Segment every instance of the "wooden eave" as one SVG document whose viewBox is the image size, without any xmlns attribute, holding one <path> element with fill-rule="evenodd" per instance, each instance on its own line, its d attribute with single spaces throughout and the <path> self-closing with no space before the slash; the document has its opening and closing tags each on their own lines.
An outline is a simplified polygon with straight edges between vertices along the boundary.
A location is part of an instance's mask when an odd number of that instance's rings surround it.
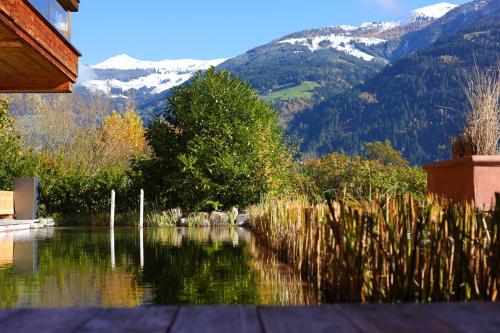
<svg viewBox="0 0 500 333">
<path fill-rule="evenodd" d="M 65 9 L 72 12 L 76 12 L 79 10 L 79 6 L 80 0 L 58 0 L 58 1 L 63 7 Z"/>
<path fill-rule="evenodd" d="M 26 0 L 1 0 L 0 5 L 0 92 L 71 92 L 73 83 L 75 83 L 78 75 L 78 59 L 80 54 L 67 39 L 63 36 Z"/>
</svg>

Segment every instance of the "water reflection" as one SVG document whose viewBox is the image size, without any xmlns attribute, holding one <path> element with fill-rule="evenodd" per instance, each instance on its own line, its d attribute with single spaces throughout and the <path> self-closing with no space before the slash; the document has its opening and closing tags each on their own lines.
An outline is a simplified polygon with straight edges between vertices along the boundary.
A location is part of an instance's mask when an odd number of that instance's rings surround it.
<svg viewBox="0 0 500 333">
<path fill-rule="evenodd" d="M 115 243 L 114 228 L 111 228 L 110 231 L 110 251 L 111 265 L 113 269 L 115 268 L 116 264 L 115 247 Z"/>
<path fill-rule="evenodd" d="M 266 251 L 258 246 L 249 230 L 238 228 L 196 228 L 132 229 L 86 229 L 64 228 L 0 234 L 0 307 L 56 307 L 79 306 L 128 307 L 152 304 L 310 304 L 317 303 L 316 293 L 304 283 L 296 272 L 281 264 Z"/>
<path fill-rule="evenodd" d="M 53 230 L 25 230 L 9 233 L 0 233 L 0 269 L 11 269 L 14 276 L 15 275 L 33 275 L 37 273 L 39 265 L 38 256 L 38 239 L 47 239 L 51 237 Z"/>
<path fill-rule="evenodd" d="M 140 266 L 143 267 L 144 267 L 144 229 L 142 228 L 141 227 L 140 232 Z"/>
</svg>

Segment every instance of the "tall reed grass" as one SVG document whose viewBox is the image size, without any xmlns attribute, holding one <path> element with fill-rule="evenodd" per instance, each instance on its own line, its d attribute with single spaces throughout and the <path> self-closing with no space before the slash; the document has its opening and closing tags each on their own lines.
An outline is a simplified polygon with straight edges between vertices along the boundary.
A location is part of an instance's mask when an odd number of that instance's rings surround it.
<svg viewBox="0 0 500 333">
<path fill-rule="evenodd" d="M 431 197 L 418 201 L 409 195 L 395 198 L 388 197 L 363 204 L 332 201 L 327 203 L 309 204 L 306 200 L 286 201 L 268 201 L 250 208 L 251 225 L 257 237 L 274 250 L 284 259 L 301 271 L 302 275 L 317 287 L 322 293 L 323 301 L 332 302 L 414 302 L 472 300 L 496 300 L 500 282 L 500 208 L 494 214 L 478 213 L 471 204 L 456 205 L 442 199 Z"/>
</svg>

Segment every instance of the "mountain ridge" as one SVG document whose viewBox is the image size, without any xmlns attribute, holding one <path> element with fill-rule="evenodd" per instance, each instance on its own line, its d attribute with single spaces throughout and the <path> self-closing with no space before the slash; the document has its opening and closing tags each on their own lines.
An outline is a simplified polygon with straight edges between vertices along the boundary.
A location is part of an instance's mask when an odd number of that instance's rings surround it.
<svg viewBox="0 0 500 333">
<path fill-rule="evenodd" d="M 155 95 L 159 95 L 170 89 L 187 81 L 197 70 L 205 70 L 212 66 L 219 66 L 230 61 L 235 58 L 224 58 L 209 60 L 181 59 L 177 60 L 145 61 L 139 60 L 125 54 L 121 54 L 110 58 L 98 64 L 81 66 L 81 77 L 78 82 L 79 86 L 94 92 L 100 92 L 112 97 L 124 99 L 130 97 L 137 99 L 141 102 L 151 97 L 156 100 Z M 385 43 L 388 35 L 387 31 L 398 29 L 403 25 L 423 24 L 445 14 L 446 10 L 456 5 L 444 2 L 434 5 L 420 8 L 411 12 L 405 22 L 373 22 L 365 23 L 357 27 L 351 26 L 340 26 L 311 29 L 290 34 L 271 41 L 268 45 L 274 43 L 287 44 L 286 40 L 305 33 L 333 30 L 331 34 L 325 38 L 320 38 L 310 46 L 316 52 L 327 48 L 344 53 L 346 57 L 353 56 L 369 62 L 374 60 L 379 63 L 373 66 L 377 72 L 385 65 L 384 52 L 375 46 Z M 292 48 L 302 46 L 310 47 L 306 36 L 306 40 L 287 41 Z M 347 85 L 360 83 L 360 79 L 350 80 Z M 370 75 L 374 72 L 373 68 L 367 70 Z M 380 34 L 384 35 L 384 38 L 376 37 Z"/>
</svg>

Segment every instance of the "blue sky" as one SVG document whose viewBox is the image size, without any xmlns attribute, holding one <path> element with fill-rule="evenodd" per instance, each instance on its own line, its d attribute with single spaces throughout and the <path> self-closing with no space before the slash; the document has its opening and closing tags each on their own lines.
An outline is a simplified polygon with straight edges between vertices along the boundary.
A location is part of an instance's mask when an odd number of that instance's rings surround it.
<svg viewBox="0 0 500 333">
<path fill-rule="evenodd" d="M 368 21 L 384 21 L 401 19 L 412 9 L 441 2 L 437 0 L 143 0 L 139 1 L 125 0 L 82 0 L 80 10 L 72 19 L 72 42 L 83 54 L 82 63 L 95 64 L 115 55 L 125 53 L 133 57 L 144 60 L 178 59 L 182 58 L 209 59 L 234 56 L 286 34 L 306 29 L 331 25 L 358 24 Z M 447 0 L 452 3 L 463 3 L 467 0 Z"/>
</svg>

